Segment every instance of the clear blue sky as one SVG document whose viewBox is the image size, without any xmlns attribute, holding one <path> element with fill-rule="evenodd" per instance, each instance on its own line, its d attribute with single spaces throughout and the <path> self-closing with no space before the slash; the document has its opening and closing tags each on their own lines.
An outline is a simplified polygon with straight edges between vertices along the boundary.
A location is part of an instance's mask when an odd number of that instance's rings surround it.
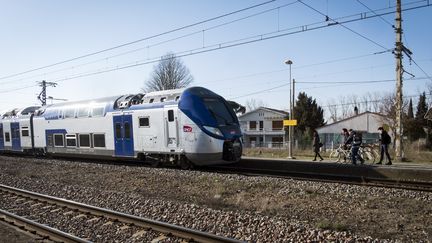
<svg viewBox="0 0 432 243">
<path fill-rule="evenodd" d="M 389 92 L 395 90 L 395 82 L 367 83 L 362 81 L 395 79 L 395 61 L 393 53 L 371 54 L 394 48 L 395 34 L 391 26 L 380 18 L 372 18 L 345 24 L 345 26 L 370 40 L 366 39 L 339 25 L 304 32 L 213 51 L 182 57 L 183 62 L 190 70 L 195 79 L 193 85 L 206 87 L 229 99 L 242 103 L 251 98 L 264 101 L 268 106 L 278 109 L 287 109 L 289 86 L 285 86 L 289 80 L 288 66 L 283 63 L 288 58 L 293 61 L 292 76 L 298 83 L 296 91 L 303 91 L 315 98 L 321 106 L 328 105 L 329 99 L 351 94 L 361 95 L 377 91 Z M 108 48 L 154 35 L 261 3 L 266 1 L 199 0 L 163 1 L 56 1 L 52 0 L 30 1 L 1 1 L 0 16 L 0 29 L 2 33 L 0 40 L 0 77 L 4 77 Z M 180 53 L 207 50 L 215 46 L 254 40 L 260 35 L 273 36 L 302 29 L 286 29 L 314 23 L 324 24 L 325 17 L 302 4 L 291 0 L 276 0 L 268 4 L 166 35 L 85 58 L 12 77 L 0 79 L 0 111 L 10 108 L 36 104 L 40 88 L 34 86 L 37 80 L 59 81 L 57 88 L 48 88 L 48 96 L 76 100 L 139 92 L 148 78 L 155 63 L 85 77 L 69 79 L 77 75 L 102 71 L 131 64 L 154 60 L 168 52 Z M 432 77 L 432 27 L 432 6 L 403 12 L 404 43 L 413 53 L 414 60 Z M 355 0 L 306 0 L 304 2 L 332 18 L 355 15 L 369 10 Z M 410 95 L 425 91 L 431 80 L 407 80 L 404 85 L 404 93 Z M 392 11 L 395 1 L 361 0 L 370 9 L 384 9 L 378 12 Z M 404 58 L 405 70 L 420 78 L 426 76 L 417 67 Z M 405 7 L 422 5 L 425 1 L 412 5 L 416 0 L 403 0 Z M 325 83 L 337 81 L 359 81 L 354 84 L 346 85 Z M 394 13 L 382 17 L 393 25 Z M 189 36 L 173 41 L 169 40 L 185 35 Z M 247 95 L 272 88 L 272 90 L 251 95 Z M 345 61 L 329 62 L 341 59 Z"/>
</svg>

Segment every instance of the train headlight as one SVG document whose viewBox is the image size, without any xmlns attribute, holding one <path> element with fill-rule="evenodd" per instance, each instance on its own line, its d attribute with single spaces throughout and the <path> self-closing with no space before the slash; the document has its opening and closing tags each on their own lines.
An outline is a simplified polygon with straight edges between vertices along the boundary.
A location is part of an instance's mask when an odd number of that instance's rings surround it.
<svg viewBox="0 0 432 243">
<path fill-rule="evenodd" d="M 219 136 L 223 136 L 222 132 L 217 128 L 208 126 L 203 126 L 203 128 L 207 130 L 209 132 L 215 135 Z"/>
</svg>

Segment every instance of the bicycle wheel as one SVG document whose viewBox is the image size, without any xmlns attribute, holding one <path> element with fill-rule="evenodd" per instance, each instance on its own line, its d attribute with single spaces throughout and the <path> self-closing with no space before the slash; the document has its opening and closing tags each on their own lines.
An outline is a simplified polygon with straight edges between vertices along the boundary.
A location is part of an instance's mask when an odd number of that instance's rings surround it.
<svg viewBox="0 0 432 243">
<path fill-rule="evenodd" d="M 342 155 L 341 154 L 338 150 L 334 150 L 330 153 L 329 158 L 329 160 L 333 162 L 340 162 L 341 160 Z"/>
</svg>

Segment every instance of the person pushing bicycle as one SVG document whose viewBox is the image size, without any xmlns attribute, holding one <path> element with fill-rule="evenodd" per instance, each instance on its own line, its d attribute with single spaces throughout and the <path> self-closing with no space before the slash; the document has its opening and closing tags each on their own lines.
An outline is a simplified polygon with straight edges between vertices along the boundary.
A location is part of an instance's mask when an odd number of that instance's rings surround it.
<svg viewBox="0 0 432 243">
<path fill-rule="evenodd" d="M 365 163 L 364 162 L 364 159 L 360 156 L 359 155 L 359 150 L 362 143 L 362 139 L 361 134 L 357 133 L 352 129 L 350 129 L 349 132 L 349 136 L 347 140 L 345 141 L 344 146 L 346 146 L 349 144 L 351 144 L 351 156 L 352 162 L 355 166 L 357 159 L 360 160 L 361 164 Z"/>
</svg>

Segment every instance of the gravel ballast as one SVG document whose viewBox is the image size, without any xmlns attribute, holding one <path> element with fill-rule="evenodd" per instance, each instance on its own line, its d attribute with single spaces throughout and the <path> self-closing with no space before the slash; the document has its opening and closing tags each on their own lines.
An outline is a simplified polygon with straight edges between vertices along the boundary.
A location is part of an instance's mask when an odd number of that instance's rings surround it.
<svg viewBox="0 0 432 243">
<path fill-rule="evenodd" d="M 346 241 L 383 242 L 400 241 L 427 242 L 432 240 L 432 193 L 394 189 L 357 186 L 333 183 L 314 182 L 262 177 L 250 177 L 238 175 L 229 175 L 195 171 L 184 171 L 176 169 L 154 168 L 59 160 L 12 157 L 0 156 L 0 183 L 7 185 L 110 209 L 179 225 L 245 241 L 262 242 L 335 241 Z"/>
</svg>

